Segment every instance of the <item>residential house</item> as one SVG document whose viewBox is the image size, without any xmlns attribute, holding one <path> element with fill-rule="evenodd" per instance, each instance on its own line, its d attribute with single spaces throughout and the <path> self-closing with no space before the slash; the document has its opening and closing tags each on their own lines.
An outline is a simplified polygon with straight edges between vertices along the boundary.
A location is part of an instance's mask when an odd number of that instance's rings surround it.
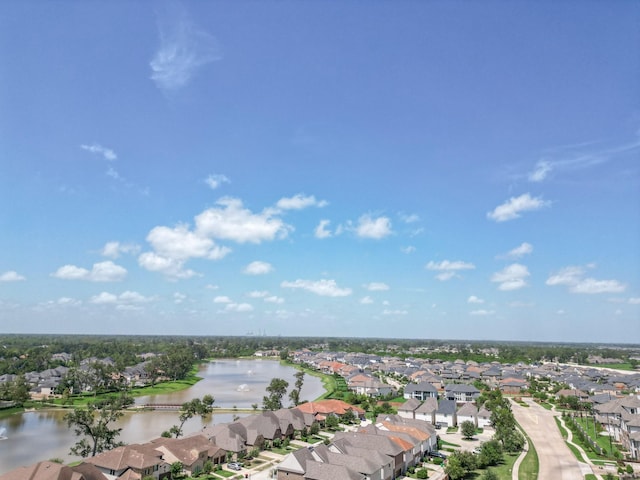
<svg viewBox="0 0 640 480">
<path fill-rule="evenodd" d="M 334 437 L 333 442 L 334 447 L 339 451 L 343 451 L 350 454 L 348 447 L 350 446 L 371 451 L 376 451 L 393 459 L 393 474 L 394 478 L 400 475 L 406 471 L 407 466 L 404 462 L 404 458 L 405 448 L 400 446 L 390 438 L 382 435 L 372 435 L 364 433 L 352 432 L 337 432 Z"/>
<path fill-rule="evenodd" d="M 462 384 L 450 384 L 445 387 L 445 399 L 452 400 L 458 403 L 470 402 L 474 402 L 480 395 L 480 391 L 472 385 Z"/>
<path fill-rule="evenodd" d="M 456 404 L 455 400 L 441 399 L 438 405 L 438 408 L 435 413 L 435 423 L 447 427 L 452 427 L 457 426 L 456 408 Z"/>
<path fill-rule="evenodd" d="M 399 415 L 405 418 L 414 419 L 416 409 L 423 403 L 419 400 L 414 398 L 410 398 L 405 402 L 397 408 L 398 414 Z"/>
<path fill-rule="evenodd" d="M 465 403 L 457 410 L 456 415 L 458 425 L 465 421 L 469 421 L 473 423 L 476 428 L 478 427 L 478 420 L 477 416 L 478 414 L 478 410 L 474 404 L 470 403 Z"/>
<path fill-rule="evenodd" d="M 108 480 L 106 476 L 97 468 L 93 465 L 87 463 L 83 463 L 72 467 L 49 461 L 42 461 L 33 465 L 20 467 L 0 475 L 0 480 Z"/>
<path fill-rule="evenodd" d="M 477 428 L 488 428 L 492 426 L 491 419 L 491 413 L 486 407 L 482 406 L 479 410 L 477 416 Z"/>
<path fill-rule="evenodd" d="M 436 424 L 436 412 L 438 408 L 438 400 L 432 397 L 426 399 L 415 411 L 415 419 L 424 421 L 429 422 L 432 424 Z"/>
<path fill-rule="evenodd" d="M 360 408 L 343 401 L 334 399 L 330 399 L 326 400 L 323 400 L 311 402 L 307 402 L 299 405 L 295 408 L 306 414 L 312 414 L 316 421 L 323 422 L 328 415 L 335 415 L 340 417 L 350 410 L 354 413 L 357 418 L 364 419 L 365 417 L 365 411 Z"/>
<path fill-rule="evenodd" d="M 423 401 L 429 398 L 438 398 L 438 391 L 436 387 L 431 383 L 427 382 L 421 382 L 423 383 L 415 384 L 412 383 L 405 386 L 404 391 L 404 398 L 409 399 L 414 398 Z"/>
<path fill-rule="evenodd" d="M 170 471 L 170 464 L 165 461 L 162 457 L 162 453 L 147 445 L 136 444 L 118 447 L 87 459 L 86 462 L 91 464 L 98 468 L 108 480 L 123 479 L 126 475 L 130 478 L 140 478 L 150 476 L 156 479 L 160 479 L 165 478 Z"/>
</svg>

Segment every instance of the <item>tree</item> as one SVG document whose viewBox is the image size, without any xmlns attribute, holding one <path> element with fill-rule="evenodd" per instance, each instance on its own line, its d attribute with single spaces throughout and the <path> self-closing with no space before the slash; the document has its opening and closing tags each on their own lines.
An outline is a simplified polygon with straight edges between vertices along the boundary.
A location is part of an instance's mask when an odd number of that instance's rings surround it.
<svg viewBox="0 0 640 480">
<path fill-rule="evenodd" d="M 82 457 L 93 456 L 104 451 L 112 449 L 124 443 L 116 441 L 122 428 L 111 428 L 110 425 L 123 416 L 123 409 L 132 404 L 134 399 L 124 393 L 118 397 L 88 404 L 86 409 L 78 408 L 66 414 L 64 418 L 69 427 L 73 427 L 76 435 L 86 437 L 81 439 L 70 449 L 71 453 Z"/>
<path fill-rule="evenodd" d="M 482 444 L 480 448 L 480 453 L 478 457 L 478 462 L 481 467 L 498 465 L 501 461 L 503 456 L 503 452 L 501 443 L 497 440 L 491 440 Z"/>
<path fill-rule="evenodd" d="M 302 370 L 298 370 L 295 375 L 296 380 L 295 384 L 295 388 L 290 391 L 289 397 L 295 407 L 300 404 L 300 396 L 302 385 L 303 387 L 305 372 Z"/>
<path fill-rule="evenodd" d="M 173 463 L 172 462 L 170 469 L 172 478 L 177 477 L 182 475 L 184 467 L 182 462 L 178 461 L 177 461 Z"/>
<path fill-rule="evenodd" d="M 467 474 L 459 458 L 455 455 L 451 455 L 448 460 L 447 464 L 444 469 L 450 480 L 459 480 L 463 478 Z"/>
<path fill-rule="evenodd" d="M 288 386 L 288 382 L 282 379 L 278 378 L 273 378 L 270 383 L 266 390 L 269 395 L 263 397 L 263 408 L 266 410 L 278 410 L 283 408 L 282 403 L 282 399 L 286 392 Z"/>
<path fill-rule="evenodd" d="M 473 438 L 474 435 L 476 430 L 475 425 L 472 421 L 467 420 L 462 422 L 460 426 L 462 435 L 464 439 L 469 439 Z"/>
<path fill-rule="evenodd" d="M 325 425 L 328 430 L 337 430 L 339 427 L 339 422 L 338 418 L 334 415 L 328 415 L 325 421 Z"/>
<path fill-rule="evenodd" d="M 358 420 L 352 409 L 348 409 L 342 416 L 341 419 L 343 423 L 348 424 L 354 423 Z"/>
<path fill-rule="evenodd" d="M 180 423 L 181 424 L 172 426 L 169 431 L 170 436 L 175 436 L 176 439 L 184 433 L 182 429 L 186 421 L 197 415 L 204 417 L 212 412 L 212 406 L 215 400 L 211 395 L 206 395 L 201 399 L 197 398 L 182 404 L 179 417 Z"/>
<path fill-rule="evenodd" d="M 497 474 L 492 470 L 487 470 L 481 478 L 483 480 L 499 480 L 499 478 Z"/>
</svg>

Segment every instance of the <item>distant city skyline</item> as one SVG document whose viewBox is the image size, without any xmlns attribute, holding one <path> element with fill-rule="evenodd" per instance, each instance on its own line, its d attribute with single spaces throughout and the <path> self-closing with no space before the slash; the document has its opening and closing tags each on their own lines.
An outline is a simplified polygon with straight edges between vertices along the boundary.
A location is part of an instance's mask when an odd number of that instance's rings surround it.
<svg viewBox="0 0 640 480">
<path fill-rule="evenodd" d="M 3 64 L 0 94 L 0 321 L 4 333 L 235 335 L 265 331 L 267 335 L 627 343 L 640 342 L 640 56 L 640 5 L 636 2 L 335 2 L 10 2 L 0 5 L 0 56 Z"/>
</svg>

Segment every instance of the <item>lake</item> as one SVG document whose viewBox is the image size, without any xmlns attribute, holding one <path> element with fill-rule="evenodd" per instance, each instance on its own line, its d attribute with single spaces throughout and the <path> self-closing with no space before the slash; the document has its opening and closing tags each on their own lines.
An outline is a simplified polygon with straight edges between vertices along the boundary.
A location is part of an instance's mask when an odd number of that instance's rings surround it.
<svg viewBox="0 0 640 480">
<path fill-rule="evenodd" d="M 203 379 L 188 389 L 170 394 L 136 397 L 136 404 L 155 403 L 179 404 L 209 394 L 215 398 L 214 407 L 231 408 L 252 408 L 252 404 L 262 405 L 262 399 L 272 378 L 281 378 L 289 382 L 288 392 L 294 387 L 296 370 L 272 360 L 234 360 L 230 359 L 211 362 L 200 366 L 199 375 Z M 0 420 L 0 430 L 7 438 L 0 441 L 0 474 L 21 466 L 58 457 L 67 463 L 80 458 L 69 455 L 69 449 L 78 439 L 63 420 L 65 412 L 58 409 L 20 413 Z M 144 443 L 158 436 L 173 425 L 178 423 L 178 411 L 151 411 L 147 412 L 127 412 L 117 425 L 123 429 L 119 439 L 127 443 Z M 305 375 L 300 400 L 313 400 L 325 393 L 320 378 Z M 205 426 L 199 417 L 188 420 L 183 429 L 186 434 L 193 433 Z M 205 424 L 231 422 L 234 414 L 217 414 L 213 415 Z M 289 403 L 288 398 L 283 398 L 283 403 L 286 407 Z"/>
</svg>

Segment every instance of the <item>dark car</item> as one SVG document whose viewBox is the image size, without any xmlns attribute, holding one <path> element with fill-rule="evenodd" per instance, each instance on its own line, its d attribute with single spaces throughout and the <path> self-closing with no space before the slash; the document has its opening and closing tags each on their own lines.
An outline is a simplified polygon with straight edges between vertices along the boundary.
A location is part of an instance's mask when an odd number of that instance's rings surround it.
<svg viewBox="0 0 640 480">
<path fill-rule="evenodd" d="M 429 452 L 429 454 L 432 457 L 437 457 L 442 459 L 446 459 L 447 457 L 446 455 L 440 452 L 436 451 Z"/>
</svg>

